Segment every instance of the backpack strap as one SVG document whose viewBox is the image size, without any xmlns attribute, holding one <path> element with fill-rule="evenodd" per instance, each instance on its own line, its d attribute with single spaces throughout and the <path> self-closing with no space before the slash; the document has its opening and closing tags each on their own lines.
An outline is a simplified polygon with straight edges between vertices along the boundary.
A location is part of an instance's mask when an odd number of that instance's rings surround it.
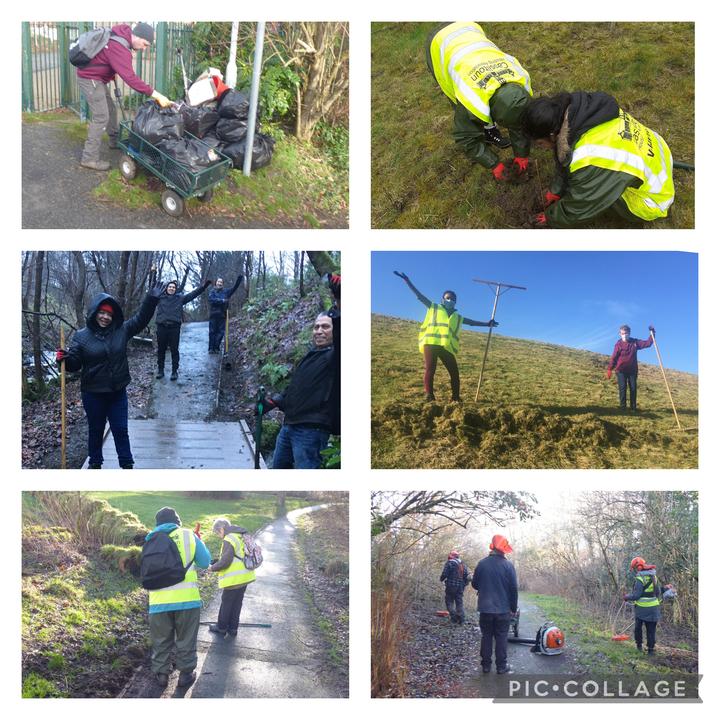
<svg viewBox="0 0 720 720">
<path fill-rule="evenodd" d="M 130 45 L 126 39 L 118 35 L 111 33 L 108 42 L 115 41 L 126 49 L 130 51 L 131 49 Z M 98 67 L 104 66 L 111 67 L 109 63 L 99 62 L 98 63 L 94 62 L 95 58 L 92 59 L 85 67 L 93 66 Z"/>
</svg>

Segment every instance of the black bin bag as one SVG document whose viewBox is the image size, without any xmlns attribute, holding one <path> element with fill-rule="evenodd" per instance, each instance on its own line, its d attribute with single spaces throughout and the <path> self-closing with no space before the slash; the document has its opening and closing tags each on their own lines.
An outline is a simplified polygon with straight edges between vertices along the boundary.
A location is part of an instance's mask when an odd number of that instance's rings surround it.
<svg viewBox="0 0 720 720">
<path fill-rule="evenodd" d="M 215 128 L 215 132 L 218 138 L 228 144 L 236 143 L 244 140 L 247 130 L 247 121 L 234 118 L 220 118 Z"/>
<path fill-rule="evenodd" d="M 255 170 L 268 165 L 271 161 L 274 148 L 275 140 L 270 136 L 259 133 L 254 136 L 251 169 Z M 222 150 L 223 154 L 230 158 L 233 163 L 233 167 L 237 169 L 242 169 L 244 160 L 245 150 L 245 139 L 241 142 L 225 145 Z"/>
<path fill-rule="evenodd" d="M 182 139 L 184 130 L 183 114 L 171 108 L 161 108 L 155 101 L 151 100 L 142 104 L 138 110 L 133 123 L 133 131 L 155 146 L 161 140 L 173 139 Z"/>
<path fill-rule="evenodd" d="M 206 106 L 200 106 L 196 107 L 184 106 L 181 112 L 184 122 L 185 129 L 193 135 L 199 138 L 204 138 L 209 132 L 215 128 L 219 118 L 219 113 L 215 108 Z"/>
<path fill-rule="evenodd" d="M 224 93 L 219 105 L 219 113 L 222 118 L 234 118 L 244 120 L 248 119 L 249 109 L 249 96 L 242 92 L 231 89 Z"/>
</svg>

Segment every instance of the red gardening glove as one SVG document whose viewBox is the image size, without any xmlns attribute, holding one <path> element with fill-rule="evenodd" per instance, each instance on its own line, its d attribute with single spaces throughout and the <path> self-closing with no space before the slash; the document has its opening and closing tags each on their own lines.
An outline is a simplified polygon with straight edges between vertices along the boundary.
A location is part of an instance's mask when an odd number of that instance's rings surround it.
<svg viewBox="0 0 720 720">
<path fill-rule="evenodd" d="M 341 275 L 339 274 L 333 273 L 328 275 L 328 285 L 332 293 L 336 300 L 340 298 L 341 292 Z"/>
<path fill-rule="evenodd" d="M 550 191 L 546 191 L 544 198 L 544 204 L 543 206 L 545 210 L 551 205 L 561 199 L 561 196 L 555 194 Z"/>
<path fill-rule="evenodd" d="M 497 182 L 509 182 L 510 178 L 510 173 L 506 165 L 502 162 L 498 162 L 492 169 L 492 173 L 494 177 Z"/>
<path fill-rule="evenodd" d="M 543 212 L 537 214 L 532 217 L 531 222 L 532 226 L 536 228 L 545 228 L 548 226 L 546 214 Z"/>
<path fill-rule="evenodd" d="M 513 165 L 515 168 L 517 173 L 525 173 L 528 171 L 529 161 L 529 157 L 515 157 L 513 160 Z"/>
<path fill-rule="evenodd" d="M 56 353 L 56 364 L 60 364 L 66 359 L 67 355 L 67 351 L 61 348 L 57 348 Z"/>
<path fill-rule="evenodd" d="M 197 538 L 199 539 L 201 538 L 200 529 L 200 524 L 201 523 L 197 522 L 193 531 Z"/>
<path fill-rule="evenodd" d="M 608 367 L 606 374 L 606 376 L 608 380 L 612 378 L 612 370 L 609 368 Z"/>
</svg>

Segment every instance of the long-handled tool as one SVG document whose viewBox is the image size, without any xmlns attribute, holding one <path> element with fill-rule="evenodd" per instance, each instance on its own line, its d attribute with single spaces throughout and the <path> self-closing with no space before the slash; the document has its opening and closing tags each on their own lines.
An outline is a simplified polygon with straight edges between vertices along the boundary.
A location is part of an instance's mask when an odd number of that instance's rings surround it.
<svg viewBox="0 0 720 720">
<path fill-rule="evenodd" d="M 650 327 L 650 333 L 653 340 L 653 345 L 655 349 L 661 371 L 667 391 L 677 425 L 679 430 L 684 430 L 680 422 L 678 415 L 671 392 L 670 388 L 663 365 L 662 359 L 660 353 L 656 339 L 654 329 Z"/>
<path fill-rule="evenodd" d="M 267 623 L 250 623 L 240 622 L 237 627 L 248 627 L 267 628 L 271 628 L 273 624 Z M 200 621 L 200 625 L 212 625 L 216 623 L 209 621 Z"/>
<path fill-rule="evenodd" d="M 256 418 L 255 441 L 254 469 L 260 469 L 260 450 L 262 434 L 262 419 L 265 412 L 265 387 L 260 385 L 256 402 Z"/>
<path fill-rule="evenodd" d="M 187 101 L 187 94 L 189 85 L 183 58 L 182 49 L 178 47 L 177 50 L 177 55 L 180 62 L 183 81 L 184 93 L 185 100 Z"/>
<path fill-rule="evenodd" d="M 117 76 L 114 76 L 114 94 L 122 116 L 123 122 L 127 121 L 125 110 L 121 94 L 118 83 Z"/>
<path fill-rule="evenodd" d="M 493 329 L 492 323 L 494 321 L 500 295 L 512 289 L 526 290 L 526 287 L 479 279 L 473 279 L 473 281 L 482 284 L 495 288 L 494 295 L 494 299 L 488 335 L 478 382 L 474 401 L 478 401 L 480 387 L 483 377 Z"/>
<path fill-rule="evenodd" d="M 611 639 L 612 641 L 621 642 L 626 641 L 630 639 L 630 637 L 627 632 L 635 623 L 634 618 L 633 621 L 624 628 L 618 633 L 612 636 Z"/>
<path fill-rule="evenodd" d="M 224 364 L 223 366 L 226 371 L 232 370 L 232 364 L 229 358 L 229 310 L 230 309 L 226 310 L 225 327 L 225 334 L 224 353 L 223 360 Z"/>
<path fill-rule="evenodd" d="M 66 382 L 65 361 L 63 360 L 60 364 L 61 409 L 61 469 L 66 469 Z M 65 342 L 64 329 L 61 325 L 60 330 L 60 347 L 64 350 Z"/>
</svg>

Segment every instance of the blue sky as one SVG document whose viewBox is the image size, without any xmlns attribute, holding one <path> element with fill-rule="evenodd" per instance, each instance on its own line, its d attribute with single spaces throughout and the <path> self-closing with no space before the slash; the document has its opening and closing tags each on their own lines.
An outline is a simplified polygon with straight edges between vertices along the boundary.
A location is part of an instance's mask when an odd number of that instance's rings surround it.
<svg viewBox="0 0 720 720">
<path fill-rule="evenodd" d="M 488 320 L 492 309 L 493 295 L 490 288 L 472 281 L 478 278 L 526 286 L 527 291 L 511 290 L 500 297 L 496 319 L 501 324 L 495 332 L 514 337 L 536 340 L 609 354 L 617 338 L 619 324 L 630 324 L 633 336 L 647 338 L 649 324 L 654 324 L 663 361 L 667 367 L 697 373 L 698 360 L 697 341 L 697 254 L 675 252 L 372 252 L 372 312 L 421 321 L 424 315 L 424 308 L 393 270 L 404 271 L 422 293 L 437 302 L 446 289 L 457 291 L 459 312 L 470 319 Z M 638 355 L 641 361 L 657 364 L 655 352 L 649 348 Z M 464 332 L 475 331 L 465 326 Z"/>
</svg>

